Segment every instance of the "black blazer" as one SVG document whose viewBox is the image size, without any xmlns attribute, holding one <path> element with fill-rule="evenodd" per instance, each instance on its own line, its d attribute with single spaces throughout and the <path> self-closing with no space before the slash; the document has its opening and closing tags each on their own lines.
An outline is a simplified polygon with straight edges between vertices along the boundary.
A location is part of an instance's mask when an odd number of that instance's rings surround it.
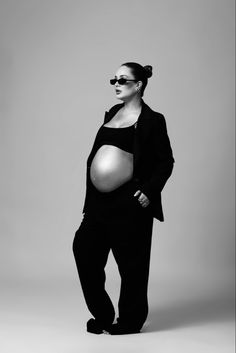
<svg viewBox="0 0 236 353">
<path fill-rule="evenodd" d="M 165 119 L 163 115 L 154 111 L 142 100 L 142 108 L 136 124 L 133 152 L 134 156 L 133 161 L 133 177 L 139 186 L 138 188 L 147 196 L 150 201 L 149 207 L 154 217 L 160 221 L 164 221 L 161 197 L 161 192 L 167 180 L 172 173 L 174 161 L 172 150 L 167 132 Z M 86 186 L 86 194 L 82 213 L 86 212 L 87 204 L 88 184 L 89 170 L 91 163 L 91 157 L 96 147 L 95 142 L 87 161 Z M 124 102 L 113 106 L 110 110 L 105 112 L 104 124 L 111 120 L 118 110 L 124 106 Z"/>
</svg>

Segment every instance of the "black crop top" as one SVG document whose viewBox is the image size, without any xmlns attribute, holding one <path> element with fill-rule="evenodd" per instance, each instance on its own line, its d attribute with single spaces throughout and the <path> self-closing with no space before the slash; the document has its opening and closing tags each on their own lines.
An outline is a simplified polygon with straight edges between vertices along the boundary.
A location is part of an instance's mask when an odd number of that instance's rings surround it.
<svg viewBox="0 0 236 353">
<path fill-rule="evenodd" d="M 100 128 L 96 137 L 96 141 L 98 148 L 103 145 L 106 144 L 113 145 L 120 148 L 121 149 L 130 153 L 133 153 L 133 142 L 134 138 L 135 124 L 134 124 L 127 127 L 119 128 L 108 127 L 103 125 Z"/>
</svg>

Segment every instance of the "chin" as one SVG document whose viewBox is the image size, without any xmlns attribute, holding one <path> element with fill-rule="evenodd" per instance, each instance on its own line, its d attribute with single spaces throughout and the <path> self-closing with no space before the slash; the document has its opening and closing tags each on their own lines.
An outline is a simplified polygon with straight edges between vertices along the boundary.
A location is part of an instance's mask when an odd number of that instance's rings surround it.
<svg viewBox="0 0 236 353">
<path fill-rule="evenodd" d="M 125 98 L 123 97 L 118 95 L 117 97 L 116 95 L 116 98 L 122 101 L 125 101 Z"/>
<path fill-rule="evenodd" d="M 116 98 L 124 102 L 128 101 L 129 99 L 129 97 L 126 97 L 121 95 L 117 95 Z"/>
</svg>

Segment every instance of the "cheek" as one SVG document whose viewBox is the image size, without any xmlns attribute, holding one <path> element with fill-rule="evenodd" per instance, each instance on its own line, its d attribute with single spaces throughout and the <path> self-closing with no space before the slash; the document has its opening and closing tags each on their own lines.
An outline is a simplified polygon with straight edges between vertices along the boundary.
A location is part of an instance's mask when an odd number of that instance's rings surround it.
<svg viewBox="0 0 236 353">
<path fill-rule="evenodd" d="M 130 94 L 132 95 L 136 93 L 136 92 L 135 88 L 131 88 L 129 91 Z"/>
<path fill-rule="evenodd" d="M 124 89 L 124 93 L 129 94 L 133 94 L 135 91 L 136 90 L 132 87 L 127 87 Z"/>
</svg>

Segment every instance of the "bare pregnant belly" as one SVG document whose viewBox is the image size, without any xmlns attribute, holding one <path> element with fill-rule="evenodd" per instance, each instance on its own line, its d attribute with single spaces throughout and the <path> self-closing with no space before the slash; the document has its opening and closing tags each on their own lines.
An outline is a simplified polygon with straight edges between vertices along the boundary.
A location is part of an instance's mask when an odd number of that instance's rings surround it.
<svg viewBox="0 0 236 353">
<path fill-rule="evenodd" d="M 92 161 L 90 169 L 90 177 L 93 184 L 99 191 L 104 192 L 109 192 L 114 190 L 132 178 L 133 174 L 133 154 L 132 154 L 112 145 L 102 145 L 98 150 Z"/>
</svg>

